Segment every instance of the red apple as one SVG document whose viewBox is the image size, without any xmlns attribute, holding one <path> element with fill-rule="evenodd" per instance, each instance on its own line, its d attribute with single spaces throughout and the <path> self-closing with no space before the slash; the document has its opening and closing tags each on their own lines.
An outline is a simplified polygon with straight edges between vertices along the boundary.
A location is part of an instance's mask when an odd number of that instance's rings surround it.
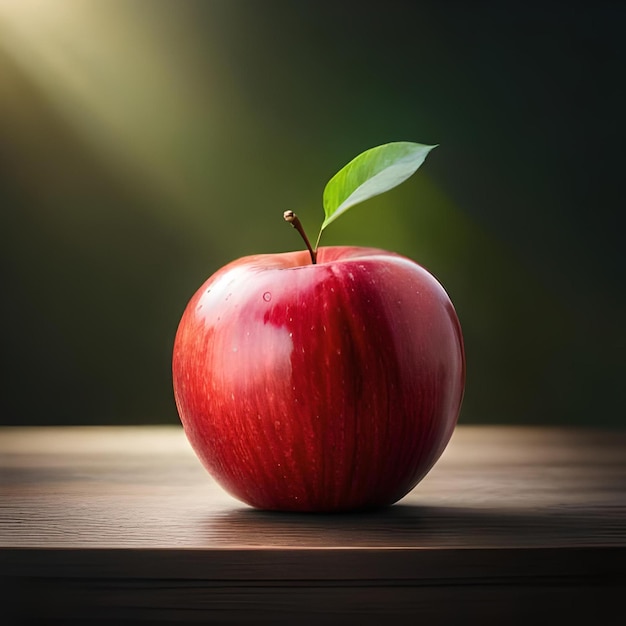
<svg viewBox="0 0 626 626">
<path fill-rule="evenodd" d="M 372 248 L 320 247 L 315 265 L 306 251 L 245 257 L 226 265 L 204 283 L 187 305 L 178 328 L 173 352 L 173 381 L 177 407 L 187 437 L 204 466 L 227 491 L 249 505 L 268 510 L 339 511 L 390 505 L 404 496 L 422 479 L 440 457 L 452 434 L 459 415 L 465 380 L 464 350 L 460 324 L 449 297 L 436 279 L 417 263 L 396 254 Z"/>
</svg>

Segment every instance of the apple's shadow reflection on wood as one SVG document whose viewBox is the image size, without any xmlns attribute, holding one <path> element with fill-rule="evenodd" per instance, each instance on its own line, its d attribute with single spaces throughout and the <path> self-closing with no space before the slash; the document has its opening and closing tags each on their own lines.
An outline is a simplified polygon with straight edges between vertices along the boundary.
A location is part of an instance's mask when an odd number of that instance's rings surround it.
<svg viewBox="0 0 626 626">
<path fill-rule="evenodd" d="M 587 545 L 619 545 L 624 538 L 623 521 L 616 511 L 606 510 L 600 515 L 574 507 L 562 507 L 537 512 L 400 504 L 367 512 L 331 514 L 289 513 L 265 511 L 248 508 L 234 509 L 207 520 L 207 530 L 210 535 L 241 547 L 311 547 L 338 548 L 342 547 L 449 548 L 481 548 L 512 546 L 516 547 Z"/>
</svg>

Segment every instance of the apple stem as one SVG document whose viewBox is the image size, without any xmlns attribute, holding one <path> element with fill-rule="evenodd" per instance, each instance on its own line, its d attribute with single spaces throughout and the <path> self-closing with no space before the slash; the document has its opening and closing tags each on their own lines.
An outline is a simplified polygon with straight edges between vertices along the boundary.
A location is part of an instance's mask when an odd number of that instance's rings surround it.
<svg viewBox="0 0 626 626">
<path fill-rule="evenodd" d="M 299 219 L 294 211 L 288 210 L 283 213 L 283 218 L 295 228 L 301 236 L 311 256 L 312 264 L 316 264 L 317 252 L 312 247 L 304 229 Z"/>
</svg>

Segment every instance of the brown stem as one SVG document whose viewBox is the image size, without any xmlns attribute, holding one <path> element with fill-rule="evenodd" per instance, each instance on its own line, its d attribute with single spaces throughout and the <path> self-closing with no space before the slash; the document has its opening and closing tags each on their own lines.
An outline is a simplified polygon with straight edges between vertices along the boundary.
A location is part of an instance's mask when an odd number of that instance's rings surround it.
<svg viewBox="0 0 626 626">
<path fill-rule="evenodd" d="M 290 210 L 286 210 L 283 215 L 284 219 L 294 227 L 302 237 L 311 256 L 312 264 L 316 264 L 316 251 L 312 247 L 309 240 L 299 219 L 295 213 Z"/>
</svg>

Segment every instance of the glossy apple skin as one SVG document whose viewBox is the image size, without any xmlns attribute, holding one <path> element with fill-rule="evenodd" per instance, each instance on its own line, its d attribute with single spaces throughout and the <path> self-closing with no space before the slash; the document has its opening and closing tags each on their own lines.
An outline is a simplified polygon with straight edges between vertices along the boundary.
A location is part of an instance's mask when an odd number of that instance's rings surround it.
<svg viewBox="0 0 626 626">
<path fill-rule="evenodd" d="M 389 505 L 403 497 L 426 475 L 445 449 L 458 419 L 465 384 L 465 358 L 460 324 L 448 295 L 434 277 L 415 262 L 384 250 L 353 247 L 326 247 L 318 250 L 318 264 L 312 265 L 307 251 L 245 257 L 226 265 L 205 282 L 187 304 L 176 335 L 173 354 L 173 384 L 177 408 L 188 439 L 205 468 L 233 496 L 254 507 L 270 510 L 325 512 L 364 509 Z"/>
</svg>

